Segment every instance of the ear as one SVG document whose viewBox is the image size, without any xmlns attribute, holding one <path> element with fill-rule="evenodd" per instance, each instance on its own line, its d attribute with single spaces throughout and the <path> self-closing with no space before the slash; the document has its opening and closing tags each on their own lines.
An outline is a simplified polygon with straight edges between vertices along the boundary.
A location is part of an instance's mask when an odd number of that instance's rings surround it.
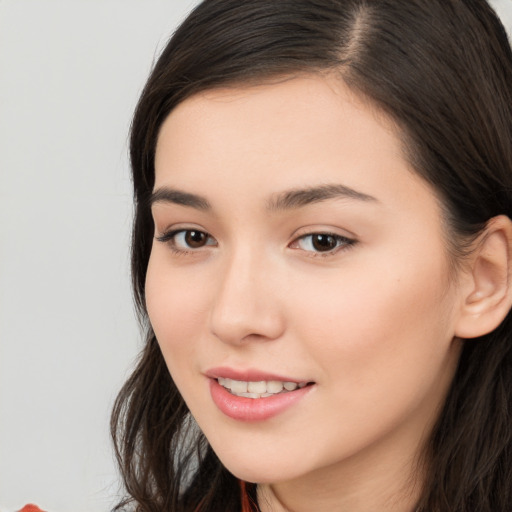
<svg viewBox="0 0 512 512">
<path fill-rule="evenodd" d="M 491 219 L 487 224 L 483 232 L 479 237 L 474 250 L 469 258 L 469 267 L 461 278 L 464 282 L 461 286 L 462 296 L 461 307 L 455 328 L 455 335 L 461 338 L 475 338 L 489 333 L 499 326 L 511 308 L 512 302 L 512 222 L 507 216 L 501 215 Z"/>
</svg>

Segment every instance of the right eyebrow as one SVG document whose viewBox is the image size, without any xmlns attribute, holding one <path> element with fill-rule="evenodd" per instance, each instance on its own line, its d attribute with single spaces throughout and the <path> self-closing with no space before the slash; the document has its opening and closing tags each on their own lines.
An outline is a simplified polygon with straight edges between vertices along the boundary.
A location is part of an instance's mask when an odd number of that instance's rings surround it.
<svg viewBox="0 0 512 512">
<path fill-rule="evenodd" d="M 156 203 L 169 203 L 181 205 L 205 211 L 211 210 L 211 206 L 207 199 L 201 196 L 176 189 L 167 187 L 162 187 L 152 192 L 149 201 L 150 208 Z"/>
<path fill-rule="evenodd" d="M 279 210 L 294 209 L 331 199 L 352 199 L 365 202 L 379 202 L 376 198 L 372 196 L 358 191 L 354 189 L 341 184 L 327 184 L 314 187 L 308 187 L 301 189 L 296 189 L 283 192 L 272 198 L 267 205 L 270 210 Z"/>
</svg>

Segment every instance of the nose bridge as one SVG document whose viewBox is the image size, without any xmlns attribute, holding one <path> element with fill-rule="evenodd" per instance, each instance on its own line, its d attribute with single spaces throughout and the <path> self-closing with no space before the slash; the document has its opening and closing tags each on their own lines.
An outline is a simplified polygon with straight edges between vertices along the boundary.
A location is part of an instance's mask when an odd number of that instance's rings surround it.
<svg viewBox="0 0 512 512">
<path fill-rule="evenodd" d="M 240 244 L 224 257 L 221 266 L 218 277 L 218 283 L 211 311 L 211 331 L 216 337 L 225 342 L 238 344 L 244 340 L 253 339 L 275 339 L 281 334 L 283 327 L 283 319 L 271 277 L 273 273 L 269 261 L 265 256 L 264 251 L 256 250 L 249 244 Z"/>
</svg>

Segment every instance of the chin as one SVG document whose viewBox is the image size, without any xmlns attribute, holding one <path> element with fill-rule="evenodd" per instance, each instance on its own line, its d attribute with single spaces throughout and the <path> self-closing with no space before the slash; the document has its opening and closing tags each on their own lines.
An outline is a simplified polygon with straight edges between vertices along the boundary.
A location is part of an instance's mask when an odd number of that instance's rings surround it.
<svg viewBox="0 0 512 512">
<path fill-rule="evenodd" d="M 296 464 L 292 464 L 286 460 L 274 461 L 269 457 L 262 457 L 262 453 L 253 452 L 253 457 L 249 456 L 242 456 L 234 457 L 219 455 L 219 458 L 228 471 L 241 480 L 252 483 L 267 484 L 276 483 L 280 481 L 284 481 L 291 480 L 300 476 L 301 472 Z"/>
</svg>

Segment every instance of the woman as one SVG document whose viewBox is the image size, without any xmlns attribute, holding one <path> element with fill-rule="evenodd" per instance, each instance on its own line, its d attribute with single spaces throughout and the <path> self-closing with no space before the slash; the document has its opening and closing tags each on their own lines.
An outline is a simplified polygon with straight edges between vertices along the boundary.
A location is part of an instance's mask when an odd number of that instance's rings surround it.
<svg viewBox="0 0 512 512">
<path fill-rule="evenodd" d="M 206 0 L 181 25 L 159 58 L 139 101 L 132 125 L 131 152 L 136 207 L 132 258 L 135 295 L 147 338 L 140 362 L 118 397 L 112 420 L 112 431 L 128 496 L 119 506 L 142 511 L 423 511 L 512 511 L 512 366 L 510 260 L 512 244 L 512 54 L 503 27 L 485 0 Z"/>
</svg>

